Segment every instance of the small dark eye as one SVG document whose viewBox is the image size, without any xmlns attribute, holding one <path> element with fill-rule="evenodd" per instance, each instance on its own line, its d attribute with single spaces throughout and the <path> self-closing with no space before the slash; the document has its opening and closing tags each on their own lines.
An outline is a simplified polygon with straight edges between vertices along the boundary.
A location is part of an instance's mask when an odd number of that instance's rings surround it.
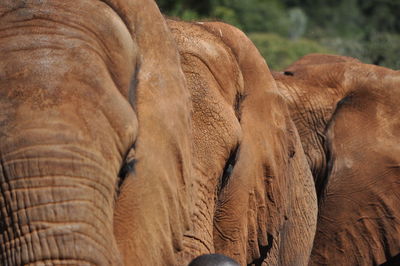
<svg viewBox="0 0 400 266">
<path fill-rule="evenodd" d="M 130 175 L 134 175 L 135 171 L 135 166 L 137 162 L 135 158 L 135 143 L 133 143 L 126 155 L 122 165 L 121 166 L 118 176 L 118 181 L 117 186 L 118 190 L 120 189 L 122 185 L 126 178 Z"/>
<path fill-rule="evenodd" d="M 290 76 L 294 76 L 294 73 L 290 71 L 284 71 L 284 75 Z"/>
<path fill-rule="evenodd" d="M 123 179 L 125 179 L 130 173 L 134 173 L 136 161 L 137 160 L 133 159 L 131 161 L 125 162 L 121 168 L 118 176 Z"/>
<path fill-rule="evenodd" d="M 240 146 L 236 146 L 231 152 L 229 157 L 224 167 L 223 172 L 221 176 L 220 182 L 218 190 L 219 192 L 225 187 L 228 182 L 230 178 L 237 159 L 237 155 L 239 147 Z"/>
</svg>

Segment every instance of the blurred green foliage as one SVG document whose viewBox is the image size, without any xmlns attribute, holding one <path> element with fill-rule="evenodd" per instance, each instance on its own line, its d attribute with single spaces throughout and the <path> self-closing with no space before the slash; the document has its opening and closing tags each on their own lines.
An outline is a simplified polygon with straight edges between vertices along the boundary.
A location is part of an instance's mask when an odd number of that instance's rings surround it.
<svg viewBox="0 0 400 266">
<path fill-rule="evenodd" d="M 299 58 L 307 54 L 312 53 L 328 53 L 332 54 L 334 52 L 314 41 L 306 38 L 300 38 L 296 40 L 291 40 L 287 38 L 282 37 L 277 34 L 273 33 L 250 33 L 248 36 L 258 48 L 261 54 L 266 58 L 267 62 L 271 69 L 278 70 L 282 70 L 289 65 Z"/>
<path fill-rule="evenodd" d="M 272 69 L 282 69 L 305 54 L 316 52 L 340 54 L 355 57 L 365 62 L 384 66 L 395 69 L 400 69 L 400 0 L 205 0 L 201 1 L 189 0 L 156 0 L 163 13 L 186 20 L 213 19 L 225 21 L 238 27 L 248 34 L 265 58 Z"/>
</svg>

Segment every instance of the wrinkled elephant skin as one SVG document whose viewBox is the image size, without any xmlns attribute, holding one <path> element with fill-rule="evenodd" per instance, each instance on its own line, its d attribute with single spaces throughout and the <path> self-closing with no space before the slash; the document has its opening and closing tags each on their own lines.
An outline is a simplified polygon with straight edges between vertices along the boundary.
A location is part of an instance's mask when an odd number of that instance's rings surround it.
<svg viewBox="0 0 400 266">
<path fill-rule="evenodd" d="M 400 252 L 400 175 L 399 168 L 400 148 L 397 140 L 400 135 L 400 124 L 398 119 L 400 96 L 400 73 L 386 68 L 361 63 L 355 59 L 346 57 L 315 54 L 306 56 L 293 64 L 282 73 L 274 73 L 274 77 L 281 92 L 285 95 L 316 182 L 319 204 L 319 211 L 316 235 L 310 265 L 376 265 L 397 260 Z"/>
<path fill-rule="evenodd" d="M 192 255 L 216 252 L 226 255 L 238 261 L 242 265 L 248 264 L 287 265 L 306 265 L 309 259 L 316 226 L 317 207 L 313 180 L 296 130 L 291 120 L 284 100 L 278 92 L 274 81 L 264 60 L 250 40 L 239 30 L 226 24 L 209 22 L 189 23 L 170 20 L 168 24 L 177 43 L 185 75 L 192 98 L 193 150 L 194 191 L 192 197 L 192 219 L 193 229 L 185 233 L 184 246 L 181 259 L 182 263 L 187 263 Z"/>
<path fill-rule="evenodd" d="M 118 213 L 114 216 L 117 178 L 126 155 L 136 141 L 136 150 L 128 153 L 137 156 L 137 172 L 135 176 L 138 180 L 168 178 L 171 183 L 185 182 L 187 169 L 190 148 L 184 133 L 177 139 L 171 136 L 190 131 L 188 96 L 184 89 L 184 79 L 179 64 L 179 58 L 162 17 L 153 1 L 84 0 L 76 1 L 16 1 L 3 1 L 0 5 L 0 231 L 0 265 L 44 264 L 93 265 L 120 265 L 125 260 L 116 246 L 126 247 L 118 232 L 115 239 L 113 224 L 126 219 Z M 175 220 L 183 229 L 187 213 L 185 191 L 180 185 L 178 195 L 176 190 L 171 193 L 171 209 L 180 214 Z M 151 172 L 150 177 L 142 175 L 143 169 L 167 159 L 172 166 L 158 168 L 159 172 Z M 153 41 L 148 33 L 157 34 L 158 47 L 152 48 L 165 51 L 167 55 L 161 59 L 150 48 L 149 44 Z M 167 101 L 178 102 L 179 97 L 179 103 L 166 115 L 154 105 L 167 106 Z M 179 246 L 179 234 L 167 224 L 159 222 L 167 234 L 176 235 L 176 245 Z M 159 132 L 145 153 L 149 138 L 146 134 L 150 130 Z M 153 154 L 160 150 L 162 155 L 144 159 L 146 152 Z M 163 124 L 166 129 L 160 130 L 159 120 L 171 120 L 175 122 Z M 153 249 L 153 256 L 162 254 L 162 247 Z M 173 65 L 169 72 L 159 70 L 166 65 Z M 138 120 L 148 121 L 138 130 Z M 174 154 L 162 153 L 166 149 L 173 150 Z M 158 120 L 150 121 L 148 117 L 154 115 Z M 157 97 L 169 94 L 165 100 Z M 120 193 L 124 196 L 124 186 Z"/>
</svg>

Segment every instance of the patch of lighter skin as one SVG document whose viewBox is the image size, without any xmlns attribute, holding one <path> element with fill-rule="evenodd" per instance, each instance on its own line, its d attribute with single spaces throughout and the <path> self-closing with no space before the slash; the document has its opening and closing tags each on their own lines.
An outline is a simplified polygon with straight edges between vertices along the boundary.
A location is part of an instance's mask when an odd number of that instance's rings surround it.
<svg viewBox="0 0 400 266">
<path fill-rule="evenodd" d="M 206 54 L 213 57 L 218 57 L 219 53 L 217 49 L 216 50 L 215 45 L 209 43 L 211 42 L 208 41 L 200 40 L 198 43 L 198 45 L 202 47 L 205 51 L 205 55 Z"/>
<path fill-rule="evenodd" d="M 278 92 L 287 100 L 285 101 L 294 102 L 292 94 L 291 95 L 290 91 L 296 91 L 292 88 L 289 88 L 289 86 L 285 84 L 278 80 L 276 80 L 276 85 L 277 83 Z"/>
<path fill-rule="evenodd" d="M 220 36 L 222 39 L 223 36 L 222 31 L 223 30 L 219 29 Z"/>
<path fill-rule="evenodd" d="M 346 88 L 351 88 L 351 85 L 354 81 L 357 85 L 357 81 L 358 82 L 360 77 L 359 74 L 355 73 L 358 71 L 356 70 L 357 71 L 352 70 L 354 71 L 345 71 L 344 76 L 344 78 L 342 82 L 343 86 L 341 87 Z"/>
<path fill-rule="evenodd" d="M 336 162 L 338 168 L 352 169 L 354 162 L 351 158 L 347 157 L 341 157 L 343 158 L 338 158 Z"/>
<path fill-rule="evenodd" d="M 359 84 L 359 82 L 366 82 L 367 85 L 369 80 L 370 81 L 375 81 L 381 79 L 373 69 L 372 72 L 369 68 L 365 68 L 365 66 L 361 65 L 357 65 L 350 68 L 350 69 L 345 72 L 345 80 L 348 81 L 352 81 L 356 83 L 354 84 Z M 343 85 L 348 85 L 348 82 Z"/>
<path fill-rule="evenodd" d="M 205 23 L 203 22 L 196 22 L 196 24 L 204 25 L 203 24 Z"/>
<path fill-rule="evenodd" d="M 380 121 L 379 125 L 380 126 L 375 128 L 377 137 L 376 136 L 376 141 L 383 144 L 388 142 L 388 137 L 390 137 L 395 139 L 397 138 L 396 133 L 397 123 L 392 120 L 387 120 L 388 114 L 384 105 L 383 103 L 383 105 L 379 105 L 376 109 L 376 117 L 377 121 Z"/>
<path fill-rule="evenodd" d="M 40 58 L 36 59 L 36 64 L 42 68 L 46 73 L 51 73 L 51 71 L 55 68 L 53 67 L 57 67 L 61 66 L 61 65 L 58 58 L 53 55 L 53 51 L 51 50 L 45 50 L 43 54 Z M 64 67 L 60 68 L 64 70 L 64 72 L 67 72 L 68 68 L 67 66 L 63 66 Z"/>
<path fill-rule="evenodd" d="M 244 79 L 241 71 L 239 71 L 238 77 L 239 93 L 243 94 L 244 92 Z"/>
<path fill-rule="evenodd" d="M 110 8 L 106 8 L 104 11 L 105 17 L 105 21 L 109 21 L 106 23 L 112 25 L 114 41 L 116 41 L 120 47 L 117 47 L 127 53 L 127 58 L 131 58 L 137 53 L 138 49 L 137 44 L 133 42 L 133 40 L 130 31 L 127 27 L 122 18 L 118 16 L 116 12 Z M 167 27 L 166 23 L 163 23 L 164 31 L 170 31 Z"/>
<path fill-rule="evenodd" d="M 399 71 L 395 71 L 393 75 L 389 75 L 385 76 L 385 79 L 389 80 L 388 81 L 398 85 L 399 89 L 400 87 L 400 69 Z"/>
</svg>

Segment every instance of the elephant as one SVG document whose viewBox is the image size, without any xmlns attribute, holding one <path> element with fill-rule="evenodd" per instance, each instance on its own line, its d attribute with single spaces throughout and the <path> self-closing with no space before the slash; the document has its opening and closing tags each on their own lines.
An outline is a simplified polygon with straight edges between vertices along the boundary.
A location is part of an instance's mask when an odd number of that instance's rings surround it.
<svg viewBox="0 0 400 266">
<path fill-rule="evenodd" d="M 274 80 L 265 61 L 250 40 L 238 29 L 222 22 L 186 22 L 169 19 L 167 22 L 176 42 L 192 103 L 193 175 L 191 229 L 185 232 L 184 247 L 179 259 L 180 265 L 186 265 L 195 255 L 218 253 L 231 257 L 241 265 L 307 265 L 311 252 L 316 227 L 317 211 L 317 200 L 312 177 L 297 131 L 291 118 L 284 99 L 278 91 Z"/>
<path fill-rule="evenodd" d="M 183 231 L 189 228 L 189 191 L 186 186 L 191 176 L 191 147 L 190 98 L 173 38 L 156 4 L 150 0 L 89 0 L 71 1 L 8 0 L 0 2 L 0 240 L 0 265 L 133 265 L 126 260 L 127 254 L 148 265 L 174 264 L 175 258 L 174 251 L 182 248 Z"/>
<path fill-rule="evenodd" d="M 309 165 L 314 177 L 318 199 L 318 216 L 317 227 L 310 265 L 377 265 L 385 263 L 392 265 L 398 265 L 400 250 L 400 174 L 399 167 L 400 149 L 397 138 L 400 134 L 400 123 L 397 117 L 400 110 L 400 72 L 373 65 L 365 64 L 354 58 L 332 55 L 310 54 L 297 61 L 282 72 L 274 72 L 273 75 L 279 89 L 286 99 L 294 122 L 299 133 Z"/>
<path fill-rule="evenodd" d="M 79 265 L 184 265 L 198 255 L 216 252 L 230 256 L 241 264 L 307 265 L 316 228 L 317 202 L 312 176 L 297 132 L 284 99 L 280 94 L 265 62 L 247 37 L 236 28 L 222 23 L 189 24 L 166 21 L 153 0 L 97 0 L 65 1 L 15 0 L 1 2 L 0 7 L 0 177 L 0 260 L 2 265 L 50 264 Z"/>
</svg>

